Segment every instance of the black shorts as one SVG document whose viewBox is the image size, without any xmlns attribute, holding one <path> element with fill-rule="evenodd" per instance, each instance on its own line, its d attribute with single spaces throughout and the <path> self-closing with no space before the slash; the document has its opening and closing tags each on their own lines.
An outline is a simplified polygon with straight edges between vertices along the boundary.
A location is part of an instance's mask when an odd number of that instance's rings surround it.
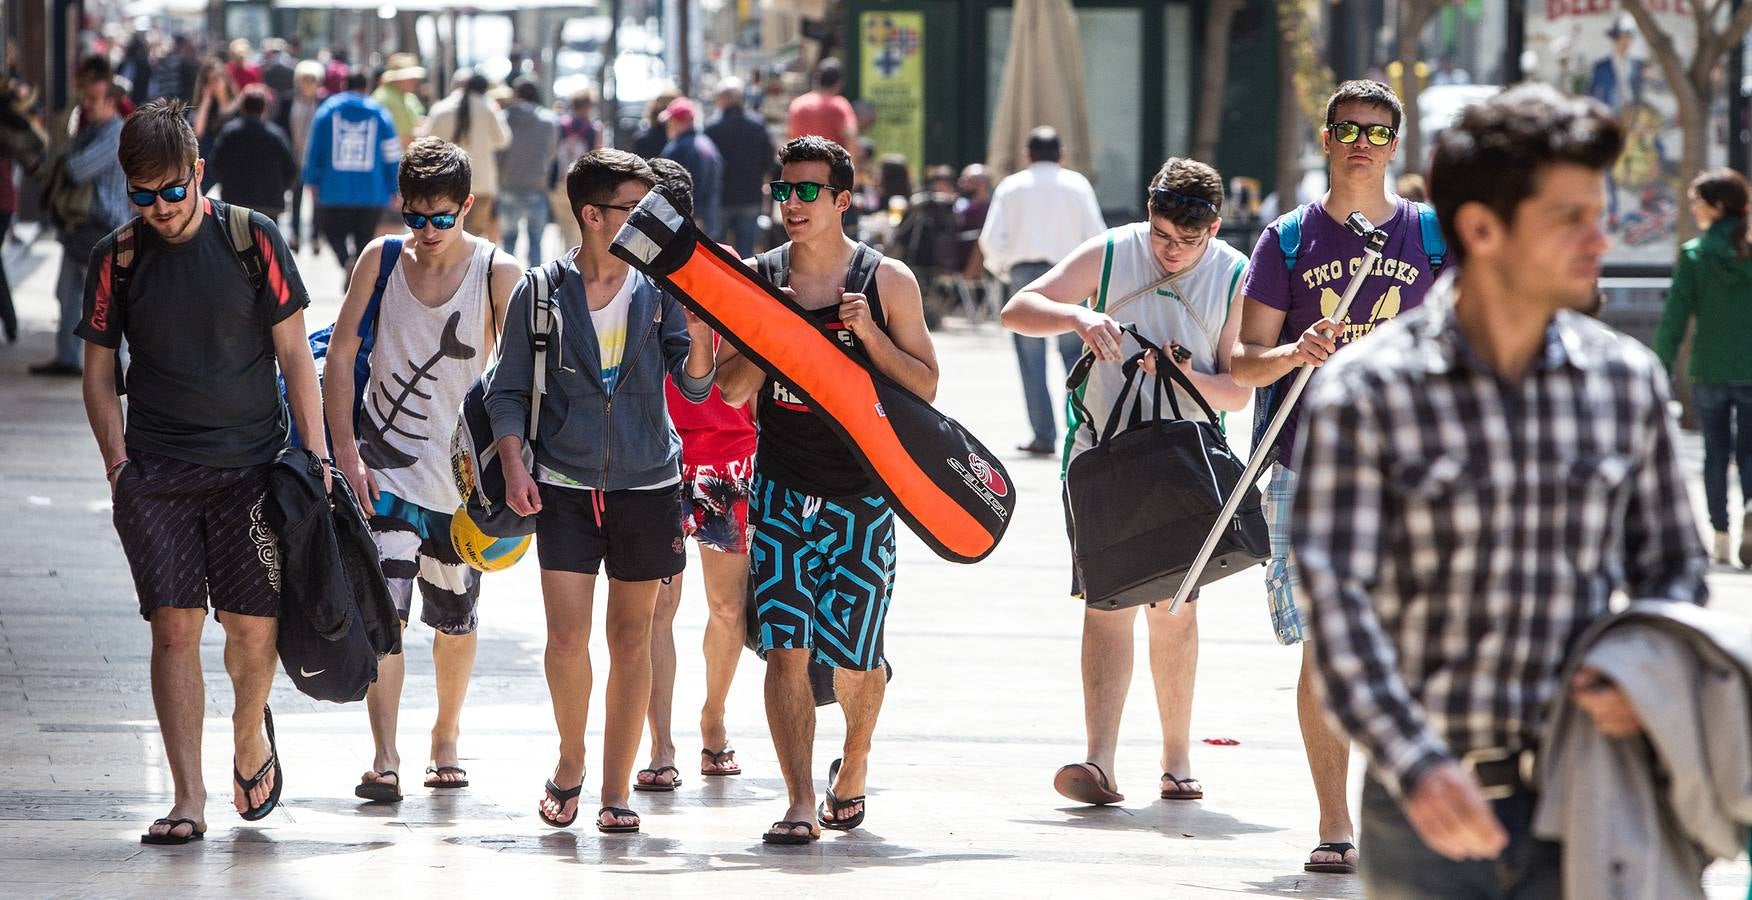
<svg viewBox="0 0 1752 900">
<path fill-rule="evenodd" d="M 659 580 L 681 573 L 686 562 L 682 524 L 677 514 L 681 484 L 653 490 L 627 490 L 602 492 L 543 484 L 539 486 L 542 507 L 537 520 L 536 543 L 541 569 L 596 575 L 605 562 L 609 578 L 627 582 Z"/>
<path fill-rule="evenodd" d="M 129 462 L 118 475 L 113 498 L 113 520 L 134 579 L 142 616 L 148 620 L 158 608 L 205 609 L 251 616 L 276 617 L 279 607 L 280 573 L 277 540 L 264 515 L 269 465 L 234 468 L 209 467 L 152 453 L 129 451 Z"/>
</svg>

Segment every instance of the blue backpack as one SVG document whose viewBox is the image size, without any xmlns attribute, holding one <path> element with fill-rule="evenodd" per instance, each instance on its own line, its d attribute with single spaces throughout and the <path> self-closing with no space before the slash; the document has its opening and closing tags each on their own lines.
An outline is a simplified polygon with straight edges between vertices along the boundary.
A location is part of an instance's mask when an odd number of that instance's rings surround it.
<svg viewBox="0 0 1752 900">
<path fill-rule="evenodd" d="M 379 269 L 370 298 L 358 326 L 360 345 L 355 361 L 354 375 L 353 420 L 358 421 L 370 375 L 370 357 L 374 344 L 382 297 L 389 279 L 399 261 L 403 244 L 400 238 L 388 237 L 382 242 Z M 317 363 L 318 382 L 321 387 L 325 361 L 335 326 L 331 324 L 310 334 L 308 339 L 312 354 Z M 288 415 L 291 447 L 304 447 L 295 421 Z M 280 376 L 280 389 L 283 405 L 286 399 L 284 376 Z"/>
<path fill-rule="evenodd" d="M 1256 389 L 1250 455 L 1258 455 L 1263 449 L 1275 453 L 1277 447 L 1261 448 L 1259 441 L 1265 428 L 1275 414 L 1282 398 L 1294 376 L 1293 372 L 1269 386 Z M 1446 246 L 1436 213 L 1428 204 L 1412 202 L 1418 214 L 1422 240 L 1432 275 L 1440 272 L 1445 261 Z M 1274 223 L 1278 230 L 1278 242 L 1287 270 L 1293 273 L 1300 252 L 1301 228 L 1304 215 L 1308 207 L 1304 205 L 1285 213 Z"/>
</svg>

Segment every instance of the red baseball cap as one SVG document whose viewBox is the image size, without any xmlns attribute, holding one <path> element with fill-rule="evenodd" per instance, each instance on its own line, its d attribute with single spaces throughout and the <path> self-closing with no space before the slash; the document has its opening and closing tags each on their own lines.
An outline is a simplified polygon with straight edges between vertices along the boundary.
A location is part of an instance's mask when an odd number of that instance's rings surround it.
<svg viewBox="0 0 1752 900">
<path fill-rule="evenodd" d="M 695 120 L 696 115 L 693 101 L 685 97 L 678 97 L 670 102 L 659 115 L 659 122 L 666 123 L 675 120 L 686 122 L 691 122 Z"/>
</svg>

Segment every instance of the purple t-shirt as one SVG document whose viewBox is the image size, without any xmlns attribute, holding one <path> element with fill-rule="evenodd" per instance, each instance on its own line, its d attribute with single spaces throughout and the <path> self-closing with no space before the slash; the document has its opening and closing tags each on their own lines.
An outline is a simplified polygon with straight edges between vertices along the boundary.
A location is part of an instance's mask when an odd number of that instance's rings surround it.
<svg viewBox="0 0 1752 900">
<path fill-rule="evenodd" d="M 1293 342 L 1314 323 L 1334 312 L 1351 277 L 1362 265 L 1366 242 L 1327 212 L 1319 200 L 1308 205 L 1302 218 L 1298 256 L 1293 272 L 1286 268 L 1277 222 L 1266 228 L 1252 253 L 1242 295 L 1287 313 L 1279 344 Z M 1415 204 L 1400 198 L 1396 213 L 1380 226 L 1388 235 L 1383 257 L 1359 291 L 1337 343 L 1341 346 L 1372 331 L 1378 324 L 1421 304 L 1435 279 L 1422 238 L 1420 219 Z M 1279 440 L 1282 464 L 1293 469 L 1299 407 L 1287 422 Z"/>
</svg>

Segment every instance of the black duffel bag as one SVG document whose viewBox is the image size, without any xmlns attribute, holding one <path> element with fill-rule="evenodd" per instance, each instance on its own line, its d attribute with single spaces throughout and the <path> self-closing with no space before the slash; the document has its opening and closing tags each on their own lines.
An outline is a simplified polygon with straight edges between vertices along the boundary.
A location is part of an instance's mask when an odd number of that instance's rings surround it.
<svg viewBox="0 0 1752 900">
<path fill-rule="evenodd" d="M 1076 390 L 1087 380 L 1095 358 L 1086 353 L 1066 380 L 1072 401 L 1095 437 L 1094 445 L 1070 461 L 1065 478 L 1075 568 L 1088 607 L 1111 610 L 1169 600 L 1180 585 L 1244 469 L 1215 423 L 1219 418 L 1187 376 L 1156 346 L 1127 325 L 1121 328 L 1146 348 L 1122 364 L 1126 380 L 1100 434 Z M 1196 583 L 1201 586 L 1265 561 L 1270 551 L 1259 488 L 1251 486 Z M 1198 404 L 1209 420 L 1182 419 L 1178 398 L 1161 377 L 1150 379 L 1138 367 L 1147 353 L 1159 353 L 1157 368 Z M 1144 380 L 1154 382 L 1154 419 L 1142 418 Z M 1118 429 L 1127 402 L 1138 394 L 1124 431 Z M 1161 418 L 1165 398 L 1175 418 Z"/>
</svg>

